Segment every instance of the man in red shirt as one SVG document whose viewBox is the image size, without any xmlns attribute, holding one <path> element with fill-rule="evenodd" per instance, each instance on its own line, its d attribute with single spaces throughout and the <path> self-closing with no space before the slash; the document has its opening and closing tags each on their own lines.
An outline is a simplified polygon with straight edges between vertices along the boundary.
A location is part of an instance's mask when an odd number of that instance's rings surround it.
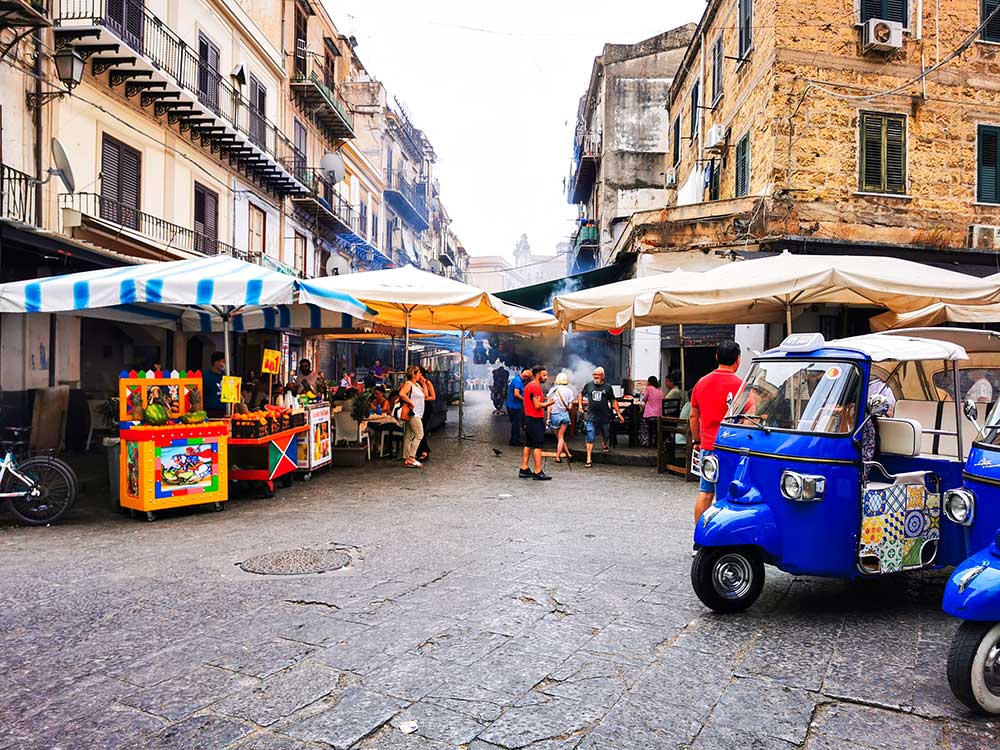
<svg viewBox="0 0 1000 750">
<path fill-rule="evenodd" d="M 537 481 L 548 481 L 552 478 L 542 471 L 542 454 L 545 432 L 545 410 L 555 402 L 551 400 L 545 400 L 541 386 L 547 381 L 547 371 L 544 367 L 535 365 L 532 369 L 533 379 L 525 386 L 523 398 L 525 420 L 525 443 L 522 453 L 522 460 L 519 472 L 519 478 L 530 478 Z M 529 458 L 533 455 L 535 472 L 529 470 Z"/>
<path fill-rule="evenodd" d="M 691 393 L 690 430 L 696 444 L 700 443 L 702 459 L 713 452 L 717 433 L 732 400 L 742 386 L 742 381 L 735 373 L 740 363 L 740 347 L 734 340 L 728 339 L 719 343 L 716 355 L 718 368 L 699 380 Z M 701 477 L 695 512 L 695 523 L 713 503 L 716 490 L 715 484 Z"/>
</svg>

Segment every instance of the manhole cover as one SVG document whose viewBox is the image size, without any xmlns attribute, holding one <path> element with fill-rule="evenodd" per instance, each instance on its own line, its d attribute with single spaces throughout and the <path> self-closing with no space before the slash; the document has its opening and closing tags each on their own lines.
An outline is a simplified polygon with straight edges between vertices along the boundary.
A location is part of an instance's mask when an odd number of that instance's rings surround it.
<svg viewBox="0 0 1000 750">
<path fill-rule="evenodd" d="M 318 573 L 344 568 L 351 562 L 350 555 L 334 550 L 320 550 L 298 549 L 274 552 L 250 558 L 239 564 L 242 570 L 251 573 L 265 575 L 296 575 Z"/>
</svg>

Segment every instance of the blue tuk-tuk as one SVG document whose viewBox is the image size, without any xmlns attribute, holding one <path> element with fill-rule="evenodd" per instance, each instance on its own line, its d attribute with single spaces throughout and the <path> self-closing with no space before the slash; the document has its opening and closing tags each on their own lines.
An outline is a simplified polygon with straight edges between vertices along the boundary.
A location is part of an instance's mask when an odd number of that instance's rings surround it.
<svg viewBox="0 0 1000 750">
<path fill-rule="evenodd" d="M 944 611 L 964 621 L 954 636 L 949 653 L 947 673 L 949 683 L 955 696 L 974 711 L 989 714 L 1000 714 L 1000 534 L 997 510 L 1000 506 L 1000 401 L 987 418 L 974 443 L 966 464 L 964 487 L 945 493 L 971 509 L 968 515 L 966 541 L 968 549 L 975 550 L 953 573 L 946 586 L 943 602 Z M 990 522 L 995 533 L 991 538 L 987 531 Z M 966 407 L 970 413 L 974 405 L 967 402 Z"/>
<path fill-rule="evenodd" d="M 971 391 L 983 396 L 973 415 L 986 411 L 993 387 L 977 358 L 987 357 L 1000 374 L 1000 337 L 990 332 L 952 329 L 921 329 L 868 335 L 827 342 L 818 334 L 792 334 L 778 347 L 754 358 L 748 373 L 719 430 L 713 455 L 702 459 L 701 472 L 718 487 L 715 502 L 696 523 L 691 577 L 694 590 L 705 605 L 720 613 L 740 612 L 753 604 L 763 589 L 765 563 L 792 574 L 842 578 L 872 577 L 957 564 L 969 556 L 969 525 L 1000 527 L 1000 505 L 977 511 L 963 494 L 947 492 L 962 485 L 966 455 L 979 428 L 964 414 L 963 399 Z M 971 360 L 967 347 L 978 352 Z"/>
</svg>

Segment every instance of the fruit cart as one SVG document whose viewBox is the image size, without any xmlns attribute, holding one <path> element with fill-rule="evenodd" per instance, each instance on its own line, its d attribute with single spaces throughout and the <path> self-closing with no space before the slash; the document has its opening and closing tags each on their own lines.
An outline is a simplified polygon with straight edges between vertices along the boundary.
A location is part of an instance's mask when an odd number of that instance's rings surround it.
<svg viewBox="0 0 1000 750">
<path fill-rule="evenodd" d="M 227 424 L 221 421 L 207 421 L 202 406 L 202 380 L 200 372 L 122 371 L 119 381 L 119 422 L 121 442 L 120 502 L 123 507 L 146 514 L 147 520 L 154 520 L 157 512 L 164 509 L 209 504 L 220 511 L 228 499 Z"/>
<path fill-rule="evenodd" d="M 305 423 L 307 427 L 307 433 L 298 445 L 298 468 L 305 478 L 309 478 L 314 470 L 332 463 L 331 411 L 330 404 L 325 402 L 318 402 L 305 406 Z"/>
<path fill-rule="evenodd" d="M 233 416 L 231 424 L 232 433 L 229 440 L 230 454 L 230 478 L 238 482 L 263 482 L 268 496 L 273 495 L 275 480 L 281 479 L 287 487 L 298 467 L 298 436 L 308 430 L 305 420 L 305 413 L 301 411 L 295 412 L 268 406 L 266 410 Z"/>
</svg>

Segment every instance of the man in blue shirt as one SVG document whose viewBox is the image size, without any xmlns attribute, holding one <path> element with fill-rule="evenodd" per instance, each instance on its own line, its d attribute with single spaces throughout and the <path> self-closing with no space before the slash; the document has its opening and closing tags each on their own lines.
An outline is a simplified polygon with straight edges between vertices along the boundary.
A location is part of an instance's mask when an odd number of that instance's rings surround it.
<svg viewBox="0 0 1000 750">
<path fill-rule="evenodd" d="M 515 374 L 508 386 L 508 394 L 506 404 L 507 410 L 511 425 L 511 432 L 509 444 L 513 446 L 523 446 L 524 409 L 523 396 L 525 387 L 533 379 L 531 368 L 526 368 L 519 374 Z"/>
<path fill-rule="evenodd" d="M 210 418 L 225 417 L 225 408 L 221 400 L 222 377 L 225 372 L 226 363 L 224 354 L 220 351 L 215 351 L 211 357 L 211 368 L 203 374 L 204 402 L 204 409 Z"/>
</svg>

